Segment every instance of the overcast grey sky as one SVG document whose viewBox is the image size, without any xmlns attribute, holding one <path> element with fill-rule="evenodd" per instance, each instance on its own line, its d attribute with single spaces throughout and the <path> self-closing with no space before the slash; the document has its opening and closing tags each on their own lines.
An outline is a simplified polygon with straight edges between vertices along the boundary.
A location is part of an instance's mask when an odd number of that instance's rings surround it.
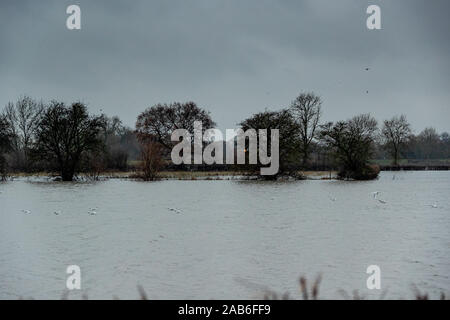
<svg viewBox="0 0 450 320">
<path fill-rule="evenodd" d="M 371 112 L 379 121 L 397 114 L 405 113 L 417 133 L 427 126 L 433 126 L 440 131 L 450 131 L 450 66 L 449 21 L 450 0 L 398 0 L 328 0 L 184 0 L 120 1 L 116 0 L 48 1 L 1 0 L 0 5 L 0 107 L 24 94 L 45 100 L 84 101 L 95 114 L 101 110 L 109 115 L 118 115 L 127 125 L 134 126 L 136 115 L 154 103 L 192 100 L 209 111 L 220 128 L 234 128 L 239 121 L 258 111 L 286 107 L 300 92 L 313 91 L 323 98 L 323 119 L 329 121 L 341 120 L 360 113 Z M 382 30 L 367 30 L 366 25 L 366 8 L 370 3 L 381 6 Z M 82 30 L 66 29 L 66 7 L 77 3 L 81 8 Z"/>
</svg>

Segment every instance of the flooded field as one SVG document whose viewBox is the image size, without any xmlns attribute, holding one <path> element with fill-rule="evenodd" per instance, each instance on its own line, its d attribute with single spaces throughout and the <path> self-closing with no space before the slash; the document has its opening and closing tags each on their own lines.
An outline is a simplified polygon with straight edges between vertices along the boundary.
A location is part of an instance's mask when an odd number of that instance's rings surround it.
<svg viewBox="0 0 450 320">
<path fill-rule="evenodd" d="M 68 298 L 79 299 L 84 293 L 90 298 L 109 299 L 115 296 L 124 299 L 139 298 L 136 285 L 141 285 L 151 299 L 244 299 L 261 298 L 265 289 L 290 293 L 293 298 L 299 297 L 298 279 L 302 274 L 312 281 L 318 273 L 323 273 L 320 298 L 344 298 L 338 290 L 356 291 L 376 299 L 382 290 L 368 290 L 366 268 L 370 265 L 378 265 L 381 269 L 382 289 L 388 290 L 386 298 L 413 298 L 412 284 L 438 298 L 441 291 L 450 292 L 450 172 L 423 172 L 383 172 L 378 181 L 354 182 L 313 180 L 290 182 L 225 181 L 164 181 L 148 183 L 126 180 L 113 180 L 91 183 L 71 183 L 32 181 L 24 179 L 0 184 L 0 299 L 35 298 L 60 299 L 66 288 L 66 266 L 77 265 L 81 268 L 82 291 L 71 291 Z"/>
</svg>

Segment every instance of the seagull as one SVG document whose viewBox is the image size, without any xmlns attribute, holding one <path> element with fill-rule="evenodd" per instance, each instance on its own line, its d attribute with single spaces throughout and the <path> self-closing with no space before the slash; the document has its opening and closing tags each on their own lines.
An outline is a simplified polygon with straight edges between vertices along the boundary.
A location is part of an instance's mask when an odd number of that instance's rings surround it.
<svg viewBox="0 0 450 320">
<path fill-rule="evenodd" d="M 58 215 L 62 212 L 60 211 L 54 211 L 55 216 L 56 215 Z"/>
<path fill-rule="evenodd" d="M 383 200 L 377 198 L 378 196 L 381 192 L 379 191 L 374 191 L 376 192 L 372 192 L 373 198 L 379 202 L 383 204 L 386 204 L 387 202 Z"/>
<path fill-rule="evenodd" d="M 431 206 L 433 208 L 438 208 L 437 204 L 435 203 L 433 204 L 429 204 L 429 206 Z"/>
<path fill-rule="evenodd" d="M 182 213 L 181 212 L 181 211 L 175 208 L 167 208 L 171 211 L 173 211 L 177 213 L 178 214 Z"/>
<path fill-rule="evenodd" d="M 29 210 L 21 210 L 22 212 L 27 214 L 31 214 L 31 211 Z"/>
<path fill-rule="evenodd" d="M 332 201 L 336 201 L 337 199 L 335 197 L 329 196 L 329 199 Z"/>
</svg>

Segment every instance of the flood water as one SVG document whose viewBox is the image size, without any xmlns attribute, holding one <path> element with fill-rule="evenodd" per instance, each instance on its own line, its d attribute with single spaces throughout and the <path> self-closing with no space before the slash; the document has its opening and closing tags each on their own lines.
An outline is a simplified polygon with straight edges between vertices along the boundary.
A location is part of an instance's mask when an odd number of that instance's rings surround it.
<svg viewBox="0 0 450 320">
<path fill-rule="evenodd" d="M 367 290 L 368 265 L 378 265 L 381 270 L 381 287 L 387 291 L 386 298 L 413 298 L 412 284 L 437 299 L 441 291 L 450 293 L 450 172 L 422 172 L 383 172 L 378 180 L 368 182 L 316 181 L 276 182 L 237 181 L 175 181 L 143 182 L 124 180 L 112 180 L 90 183 L 37 182 L 28 180 L 12 181 L 0 184 L 0 299 L 30 298 L 41 299 L 60 299 L 66 288 L 66 266 L 77 265 L 81 268 L 81 290 L 70 291 L 69 299 L 79 299 L 84 294 L 93 299 L 134 299 L 139 297 L 136 287 L 141 284 L 150 299 L 246 299 L 261 298 L 266 288 L 280 293 L 289 292 L 292 298 L 299 298 L 298 279 L 303 274 L 312 282 L 319 272 L 323 277 L 320 289 L 320 298 L 343 298 L 342 289 L 349 293 L 355 290 L 374 299 L 380 296 L 382 290 Z M 380 191 L 379 197 L 385 204 L 372 197 L 373 191 Z"/>
</svg>

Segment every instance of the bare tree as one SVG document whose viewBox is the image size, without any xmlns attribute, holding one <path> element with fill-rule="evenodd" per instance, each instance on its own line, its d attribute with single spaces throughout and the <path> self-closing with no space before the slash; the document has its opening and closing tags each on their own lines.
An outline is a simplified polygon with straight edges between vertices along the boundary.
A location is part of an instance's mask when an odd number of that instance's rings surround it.
<svg viewBox="0 0 450 320">
<path fill-rule="evenodd" d="M 159 175 L 160 171 L 164 165 L 164 161 L 162 155 L 162 151 L 163 147 L 160 143 L 149 137 L 146 139 L 140 138 L 141 150 L 141 162 L 142 178 L 146 181 L 150 181 L 157 180 Z"/>
<path fill-rule="evenodd" d="M 245 131 L 249 129 L 253 129 L 257 130 L 262 129 L 279 129 L 279 169 L 277 174 L 273 175 L 265 175 L 260 177 L 264 179 L 275 179 L 279 176 L 290 176 L 299 178 L 295 169 L 297 160 L 299 156 L 299 128 L 297 123 L 294 119 L 290 110 L 285 109 L 277 111 L 266 111 L 255 114 L 240 123 L 241 129 Z M 262 165 L 259 163 L 255 165 L 247 165 L 245 168 L 251 172 L 259 172 Z M 265 148 L 259 142 L 259 137 L 257 137 L 258 143 L 258 153 L 260 148 Z M 267 141 L 268 145 L 267 148 L 270 148 L 271 142 L 269 138 Z"/>
<path fill-rule="evenodd" d="M 97 151 L 103 149 L 103 142 L 100 136 L 101 131 L 105 124 L 104 116 L 89 116 L 86 106 L 81 103 L 74 103 L 70 106 L 66 106 L 64 103 L 53 101 L 43 114 L 36 129 L 36 142 L 34 146 L 34 154 L 38 157 L 46 160 L 50 163 L 55 162 L 61 175 L 62 181 L 72 181 L 74 176 L 80 168 L 82 162 L 87 153 Z"/>
<path fill-rule="evenodd" d="M 167 104 L 159 104 L 147 109 L 138 116 L 136 124 L 136 130 L 138 135 L 151 136 L 166 148 L 170 149 L 172 145 L 170 138 L 172 132 L 176 129 L 187 129 L 191 134 L 194 133 L 194 121 L 201 121 L 203 130 L 211 128 L 215 126 L 208 112 L 200 108 L 193 102 L 180 103 Z"/>
<path fill-rule="evenodd" d="M 29 164 L 30 151 L 34 137 L 34 132 L 38 124 L 39 120 L 44 108 L 43 103 L 35 100 L 28 96 L 24 96 L 19 98 L 15 104 L 11 103 L 8 103 L 4 110 L 4 114 L 11 127 L 13 132 L 16 137 L 15 141 L 13 143 L 13 148 L 16 154 L 16 158 L 19 162 L 23 162 L 22 165 L 28 172 L 30 163 Z"/>
<path fill-rule="evenodd" d="M 439 144 L 440 140 L 439 136 L 435 128 L 431 127 L 426 127 L 417 137 L 419 144 L 420 156 L 424 159 L 428 159 L 435 158 L 438 153 Z"/>
<path fill-rule="evenodd" d="M 350 178 L 360 180 L 375 179 L 378 175 L 379 170 L 369 166 L 369 161 L 374 151 L 374 145 L 377 128 L 377 121 L 368 114 L 363 114 L 354 117 L 346 121 L 340 121 L 335 124 L 329 123 L 322 126 L 321 136 L 326 145 L 331 149 L 341 167 L 339 174 L 340 178 Z"/>
<path fill-rule="evenodd" d="M 321 107 L 322 103 L 321 98 L 313 93 L 303 93 L 296 98 L 292 103 L 290 109 L 294 115 L 295 118 L 298 123 L 300 136 L 300 150 L 302 158 L 302 166 L 306 167 L 312 150 L 311 150 L 313 139 L 317 136 L 321 112 Z"/>
<path fill-rule="evenodd" d="M 107 168 L 106 163 L 107 165 L 107 159 L 106 161 L 107 154 L 103 148 L 99 148 L 99 149 L 91 151 L 85 152 L 83 159 L 82 157 L 81 169 L 85 177 L 90 180 L 95 181 L 100 180 L 101 173 L 104 173 Z"/>
<path fill-rule="evenodd" d="M 170 150 L 173 145 L 171 138 L 172 132 L 177 129 L 187 129 L 192 135 L 194 132 L 194 121 L 201 121 L 203 133 L 207 129 L 214 127 L 215 123 L 211 118 L 209 112 L 199 107 L 193 102 L 180 103 L 158 104 L 147 109 L 138 116 L 136 123 L 136 134 L 141 147 L 141 151 L 142 169 L 144 173 L 144 179 L 153 181 L 156 177 L 156 172 L 160 170 L 164 163 L 163 160 Z"/>
<path fill-rule="evenodd" d="M 123 138 L 127 133 L 127 131 L 131 131 L 131 129 L 126 128 L 123 124 L 121 120 L 116 116 L 108 117 L 104 114 L 105 122 L 105 126 L 103 131 L 105 150 L 105 166 L 109 169 L 113 169 L 126 170 L 128 163 L 128 153 L 126 149 L 127 147 L 124 143 Z"/>
<path fill-rule="evenodd" d="M 382 134 L 385 143 L 390 153 L 393 158 L 393 162 L 397 167 L 399 160 L 399 158 L 402 146 L 406 143 L 408 139 L 411 134 L 411 130 L 410 125 L 407 120 L 405 114 L 400 116 L 396 116 L 389 120 L 385 120 L 382 130 Z"/>
<path fill-rule="evenodd" d="M 17 139 L 18 135 L 17 130 L 17 118 L 16 111 L 14 103 L 10 102 L 8 102 L 3 111 L 3 120 L 8 122 L 8 127 L 9 125 L 10 130 L 14 135 L 16 138 L 12 143 L 12 148 L 16 149 L 20 149 L 19 143 L 19 139 Z"/>
</svg>

